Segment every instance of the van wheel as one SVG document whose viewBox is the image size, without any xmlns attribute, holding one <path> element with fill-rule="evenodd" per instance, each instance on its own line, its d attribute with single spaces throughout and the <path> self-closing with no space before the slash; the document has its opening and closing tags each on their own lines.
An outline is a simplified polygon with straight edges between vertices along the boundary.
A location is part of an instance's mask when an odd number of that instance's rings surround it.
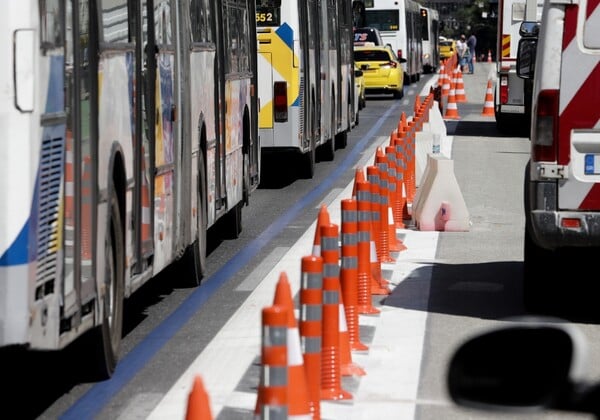
<svg viewBox="0 0 600 420">
<path fill-rule="evenodd" d="M 551 262 L 556 258 L 553 251 L 539 247 L 532 239 L 530 230 L 526 226 L 524 238 L 523 285 L 523 299 L 525 308 L 528 312 L 542 314 L 548 314 L 554 311 L 555 307 L 555 297 L 553 291 L 555 271 Z"/>
</svg>

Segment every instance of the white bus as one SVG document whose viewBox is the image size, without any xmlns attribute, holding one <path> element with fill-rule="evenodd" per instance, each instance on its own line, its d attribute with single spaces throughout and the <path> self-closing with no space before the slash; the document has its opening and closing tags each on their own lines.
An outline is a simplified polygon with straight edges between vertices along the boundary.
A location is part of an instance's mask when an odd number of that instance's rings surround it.
<svg viewBox="0 0 600 420">
<path fill-rule="evenodd" d="M 421 6 L 420 11 L 422 43 L 422 59 L 423 73 L 432 73 L 436 71 L 440 61 L 439 54 L 439 12 L 435 9 L 427 7 Z"/>
<path fill-rule="evenodd" d="M 15 346 L 37 350 L 59 350 L 76 340 L 89 345 L 80 357 L 88 359 L 88 367 L 99 379 L 109 377 L 116 367 L 122 335 L 124 300 L 163 269 L 177 261 L 183 277 L 193 285 L 199 284 L 205 269 L 207 229 L 223 220 L 226 235 L 237 236 L 241 229 L 241 211 L 259 182 L 260 166 L 256 123 L 257 99 L 254 94 L 256 42 L 253 0 L 96 0 L 25 0 L 5 2 L 0 20 L 6 62 L 1 71 L 0 126 L 7 140 L 0 156 L 0 232 L 0 347 Z"/>
<path fill-rule="evenodd" d="M 259 114 L 259 131 L 262 152 L 274 154 L 293 152 L 301 159 L 301 176 L 311 179 L 314 173 L 317 147 L 324 160 L 334 160 L 336 147 L 345 147 L 348 133 L 354 124 L 354 90 L 352 14 L 351 0 L 256 0 L 256 18 L 258 42 L 258 85 L 260 109 Z"/>
<path fill-rule="evenodd" d="M 409 84 L 418 81 L 423 68 L 422 59 L 422 44 L 420 10 L 420 5 L 416 1 L 410 0 L 364 0 L 365 12 L 364 26 L 375 28 L 379 30 L 385 44 L 390 44 L 393 50 L 399 58 L 405 58 L 407 62 L 402 64 L 405 74 L 405 83 Z"/>
</svg>

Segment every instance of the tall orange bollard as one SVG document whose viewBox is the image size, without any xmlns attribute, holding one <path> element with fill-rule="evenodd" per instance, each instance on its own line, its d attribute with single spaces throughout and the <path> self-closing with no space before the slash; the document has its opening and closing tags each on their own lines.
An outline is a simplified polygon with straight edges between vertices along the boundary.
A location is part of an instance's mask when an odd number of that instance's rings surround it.
<svg viewBox="0 0 600 420">
<path fill-rule="evenodd" d="M 339 329 L 339 345 L 340 367 L 340 372 L 342 376 L 359 375 L 364 375 L 365 373 L 363 369 L 352 361 L 348 325 L 345 313 L 345 307 L 342 294 L 340 278 L 340 268 L 338 264 L 337 269 L 337 282 Z M 323 248 L 322 252 L 326 252 L 332 255 L 336 253 L 338 260 L 340 255 L 339 248 L 339 228 L 336 224 L 331 224 L 326 227 L 322 227 Z M 328 267 L 325 263 L 324 269 L 330 268 L 332 277 L 335 269 L 332 265 Z"/>
<path fill-rule="evenodd" d="M 317 221 L 314 238 L 313 244 L 312 255 L 320 256 L 321 252 L 321 244 L 320 227 L 330 223 L 330 218 L 328 210 L 326 205 L 322 204 L 319 211 Z"/>
<path fill-rule="evenodd" d="M 341 201 L 341 233 L 342 243 L 340 281 L 343 305 L 345 312 L 348 330 L 350 349 L 357 351 L 363 351 L 368 350 L 368 347 L 360 341 L 360 329 L 358 319 L 358 221 L 358 208 L 356 199 L 345 199 Z"/>
<path fill-rule="evenodd" d="M 302 339 L 304 363 L 310 399 L 310 407 L 313 420 L 320 420 L 321 358 L 322 326 L 322 291 L 323 261 L 321 256 L 303 256 L 301 263 L 300 311 L 299 329 Z"/>
<path fill-rule="evenodd" d="M 254 415 L 260 419 L 279 420 L 288 420 L 288 376 L 287 353 L 287 337 L 288 309 L 279 305 L 274 305 L 262 309 L 262 327 L 261 372 Z"/>
<path fill-rule="evenodd" d="M 395 169 L 393 164 L 388 157 L 393 158 L 391 154 L 384 153 L 382 148 L 378 147 L 376 151 L 375 164 L 379 172 L 382 190 L 381 191 L 382 206 L 381 210 L 382 214 L 382 229 L 387 232 L 388 247 L 390 252 L 399 252 L 406 249 L 400 242 L 397 237 L 392 206 L 393 206 L 395 188 L 397 183 L 391 178 L 395 177 Z M 390 255 L 392 262 L 396 260 Z"/>
<path fill-rule="evenodd" d="M 322 247 L 323 269 L 322 339 L 321 360 L 321 399 L 328 400 L 350 400 L 354 397 L 348 392 L 342 389 L 341 384 L 340 324 L 340 311 L 339 306 L 340 302 L 339 289 L 339 252 L 336 248 L 337 244 L 338 227 L 331 223 L 321 228 L 322 241 L 327 243 Z M 328 241 L 334 241 L 335 245 L 328 246 Z"/>
<path fill-rule="evenodd" d="M 357 183 L 357 201 L 358 221 L 357 225 L 358 231 L 358 272 L 357 309 L 360 314 L 364 314 L 371 315 L 380 313 L 380 310 L 376 308 L 372 305 L 371 290 L 371 284 L 375 281 L 371 273 L 371 263 L 370 259 L 371 249 L 371 241 L 370 236 L 371 226 L 371 216 L 370 187 L 368 181 L 361 181 Z"/>
<path fill-rule="evenodd" d="M 277 284 L 273 304 L 282 306 L 286 308 L 288 316 L 287 333 L 287 351 L 288 373 L 288 410 L 290 417 L 298 419 L 311 419 L 310 399 L 307 382 L 306 372 L 303 361 L 298 324 L 294 312 L 294 305 L 290 285 L 286 273 L 282 271 Z"/>
<path fill-rule="evenodd" d="M 195 375 L 193 386 L 189 394 L 188 399 L 186 416 L 186 420 L 213 420 L 208 394 L 204 386 L 203 380 L 200 375 Z"/>
</svg>

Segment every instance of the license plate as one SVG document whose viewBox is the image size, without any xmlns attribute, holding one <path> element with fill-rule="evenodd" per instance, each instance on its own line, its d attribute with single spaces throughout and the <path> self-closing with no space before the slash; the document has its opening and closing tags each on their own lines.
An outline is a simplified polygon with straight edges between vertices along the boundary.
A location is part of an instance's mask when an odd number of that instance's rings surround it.
<svg viewBox="0 0 600 420">
<path fill-rule="evenodd" d="M 584 171 L 586 175 L 595 175 L 600 174 L 600 155 L 594 154 L 586 154 L 585 157 L 585 166 Z"/>
</svg>

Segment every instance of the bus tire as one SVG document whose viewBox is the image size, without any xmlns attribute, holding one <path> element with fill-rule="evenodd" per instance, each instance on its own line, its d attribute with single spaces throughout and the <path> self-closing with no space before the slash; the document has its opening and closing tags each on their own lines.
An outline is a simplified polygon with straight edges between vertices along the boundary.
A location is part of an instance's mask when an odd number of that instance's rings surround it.
<svg viewBox="0 0 600 420">
<path fill-rule="evenodd" d="M 314 133 L 311 139 L 311 143 L 310 148 L 307 152 L 299 154 L 300 159 L 300 171 L 302 179 L 311 179 L 314 177 L 316 160 L 316 143 Z"/>
<path fill-rule="evenodd" d="M 195 287 L 199 286 L 205 274 L 206 268 L 207 230 L 207 212 L 205 171 L 204 154 L 199 152 L 199 162 L 197 186 L 197 200 L 196 223 L 197 228 L 196 237 L 192 243 L 187 247 L 182 257 L 177 263 L 177 277 L 183 280 L 186 286 Z"/>
<path fill-rule="evenodd" d="M 105 280 L 106 292 L 103 299 L 102 324 L 91 331 L 90 340 L 85 346 L 94 359 L 93 362 L 94 370 L 93 374 L 97 379 L 102 380 L 110 378 L 114 372 L 118 361 L 119 349 L 121 344 L 123 323 L 125 258 L 123 227 L 119 201 L 113 184 L 110 189 L 108 205 L 110 218 L 108 222 L 108 228 L 105 243 L 105 253 L 106 265 Z"/>
</svg>

